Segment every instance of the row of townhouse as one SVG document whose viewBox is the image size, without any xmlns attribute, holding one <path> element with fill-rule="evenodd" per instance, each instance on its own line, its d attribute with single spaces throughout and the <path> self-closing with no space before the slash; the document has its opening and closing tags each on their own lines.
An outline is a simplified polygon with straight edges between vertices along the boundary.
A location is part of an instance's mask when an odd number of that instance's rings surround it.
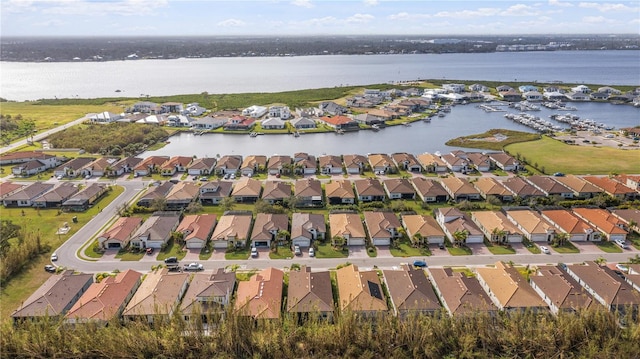
<svg viewBox="0 0 640 359">
<path fill-rule="evenodd" d="M 48 208 L 60 208 L 66 211 L 85 211 L 94 204 L 110 190 L 108 184 L 93 183 L 83 187 L 73 183 L 65 183 L 53 184 L 40 182 L 36 182 L 28 185 L 18 184 L 10 182 L 5 182 L 0 185 L 2 188 L 0 198 L 5 207 L 25 207 Z"/>
</svg>

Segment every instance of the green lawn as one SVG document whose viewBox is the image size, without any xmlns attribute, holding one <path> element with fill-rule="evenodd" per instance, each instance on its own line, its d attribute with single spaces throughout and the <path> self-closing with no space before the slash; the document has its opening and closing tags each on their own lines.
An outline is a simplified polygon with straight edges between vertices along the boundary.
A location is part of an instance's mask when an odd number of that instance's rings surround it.
<svg viewBox="0 0 640 359">
<path fill-rule="evenodd" d="M 82 256 L 88 257 L 89 258 L 98 259 L 102 258 L 103 254 L 99 247 L 98 239 L 94 239 L 89 245 L 84 248 L 84 252 L 82 252 Z"/>
<path fill-rule="evenodd" d="M 348 258 L 348 250 L 335 250 L 328 241 L 327 243 L 319 243 L 317 247 L 316 254 L 316 258 Z"/>
<path fill-rule="evenodd" d="M 398 241 L 398 248 L 391 247 L 390 252 L 395 257 L 405 257 L 426 256 L 430 256 L 431 254 L 430 250 L 426 247 L 413 247 L 409 241 Z"/>
<path fill-rule="evenodd" d="M 242 249 L 240 249 L 228 250 L 225 254 L 225 259 L 228 260 L 245 260 L 249 258 L 250 253 L 250 249 L 246 248 Z"/>
<path fill-rule="evenodd" d="M 367 249 L 366 251 L 368 256 L 372 258 L 378 257 L 377 256 L 377 249 L 374 245 L 373 247 L 367 247 Z"/>
<path fill-rule="evenodd" d="M 169 257 L 177 257 L 179 261 L 180 260 L 186 256 L 187 251 L 182 249 L 180 245 L 175 244 L 173 240 L 170 240 L 167 246 L 164 251 L 160 251 L 160 253 L 158 254 L 156 259 L 161 261 Z"/>
<path fill-rule="evenodd" d="M 491 253 L 497 255 L 514 254 L 517 252 L 510 246 L 501 245 L 497 244 L 494 244 L 486 240 L 485 239 L 484 243 Z"/>
<path fill-rule="evenodd" d="M 560 253 L 580 253 L 579 249 L 574 246 L 571 242 L 567 241 L 561 246 L 557 246 L 553 245 L 550 247 L 557 252 Z"/>
<path fill-rule="evenodd" d="M 118 258 L 122 261 L 138 261 L 144 257 L 145 256 L 145 252 L 144 251 L 140 251 L 134 252 L 126 249 L 122 249 L 117 253 L 116 258 Z"/>
<path fill-rule="evenodd" d="M 601 241 L 599 242 L 595 242 L 598 247 L 599 248 L 603 251 L 607 253 L 621 253 L 624 251 L 619 246 L 612 242 L 608 241 Z"/>
<path fill-rule="evenodd" d="M 294 255 L 291 249 L 287 247 L 283 246 L 279 246 L 277 249 L 277 252 L 270 251 L 269 256 L 270 259 L 292 259 Z"/>
<path fill-rule="evenodd" d="M 472 255 L 472 251 L 469 247 L 463 246 L 465 247 L 455 247 L 451 246 L 450 248 L 448 245 L 447 249 L 452 256 Z"/>
<path fill-rule="evenodd" d="M 213 253 L 212 242 L 210 241 L 208 241 L 206 245 L 201 251 L 199 255 L 199 259 L 204 261 L 205 260 L 209 260 Z"/>
</svg>

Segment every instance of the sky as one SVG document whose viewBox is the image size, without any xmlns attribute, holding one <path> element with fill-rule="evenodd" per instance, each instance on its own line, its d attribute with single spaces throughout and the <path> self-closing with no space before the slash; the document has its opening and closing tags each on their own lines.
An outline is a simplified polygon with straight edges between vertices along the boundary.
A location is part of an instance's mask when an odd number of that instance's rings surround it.
<svg viewBox="0 0 640 359">
<path fill-rule="evenodd" d="M 314 0 L 238 0 L 232 1 L 212 0 L 0 0 L 0 36 L 173 36 L 278 35 L 362 35 L 367 34 L 398 35 L 474 35 L 527 34 L 609 34 L 613 33 L 640 34 L 640 0 L 622 1 L 521 0 L 479 1 L 433 0 L 346 0 L 336 1 Z"/>
</svg>

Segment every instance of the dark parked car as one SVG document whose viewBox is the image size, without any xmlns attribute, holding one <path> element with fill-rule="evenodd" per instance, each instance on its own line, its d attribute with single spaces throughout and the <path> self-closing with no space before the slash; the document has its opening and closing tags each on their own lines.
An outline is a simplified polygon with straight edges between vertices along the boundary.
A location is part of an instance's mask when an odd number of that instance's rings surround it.
<svg viewBox="0 0 640 359">
<path fill-rule="evenodd" d="M 178 263 L 178 261 L 177 257 L 169 257 L 164 260 L 165 265 L 166 264 L 173 263 Z"/>
<path fill-rule="evenodd" d="M 425 261 L 421 260 L 415 260 L 413 263 L 414 266 L 420 268 L 422 268 L 427 267 L 427 263 Z"/>
<path fill-rule="evenodd" d="M 45 265 L 44 269 L 45 269 L 46 272 L 52 273 L 56 273 L 57 269 L 54 265 Z"/>
</svg>

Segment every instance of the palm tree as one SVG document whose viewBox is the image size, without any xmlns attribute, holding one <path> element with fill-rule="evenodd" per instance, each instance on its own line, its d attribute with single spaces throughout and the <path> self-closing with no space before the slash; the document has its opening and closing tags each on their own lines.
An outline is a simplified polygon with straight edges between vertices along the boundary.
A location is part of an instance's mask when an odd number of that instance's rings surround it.
<svg viewBox="0 0 640 359">
<path fill-rule="evenodd" d="M 332 237 L 332 243 L 335 248 L 337 248 L 342 249 L 346 243 L 346 239 L 342 236 L 338 235 L 336 235 Z"/>
<path fill-rule="evenodd" d="M 635 231 L 634 227 L 637 227 L 638 224 L 636 220 L 631 219 L 628 223 L 628 227 L 630 232 L 633 231 Z"/>
<path fill-rule="evenodd" d="M 555 233 L 554 238 L 557 245 L 558 246 L 560 247 L 564 245 L 569 238 L 569 234 L 564 232 L 558 232 L 560 233 Z"/>
<path fill-rule="evenodd" d="M 466 230 L 457 230 L 453 233 L 454 245 L 458 246 L 458 247 L 463 245 L 468 237 L 469 232 Z"/>
<path fill-rule="evenodd" d="M 220 203 L 221 208 L 225 211 L 229 211 L 232 210 L 236 203 L 233 197 L 224 197 Z"/>
<path fill-rule="evenodd" d="M 424 238 L 421 233 L 418 232 L 413 235 L 412 238 L 413 245 L 416 246 L 420 245 L 424 243 Z"/>
<path fill-rule="evenodd" d="M 492 230 L 491 242 L 496 242 L 503 243 L 507 240 L 506 239 L 507 232 L 503 229 L 497 227 Z"/>
</svg>

